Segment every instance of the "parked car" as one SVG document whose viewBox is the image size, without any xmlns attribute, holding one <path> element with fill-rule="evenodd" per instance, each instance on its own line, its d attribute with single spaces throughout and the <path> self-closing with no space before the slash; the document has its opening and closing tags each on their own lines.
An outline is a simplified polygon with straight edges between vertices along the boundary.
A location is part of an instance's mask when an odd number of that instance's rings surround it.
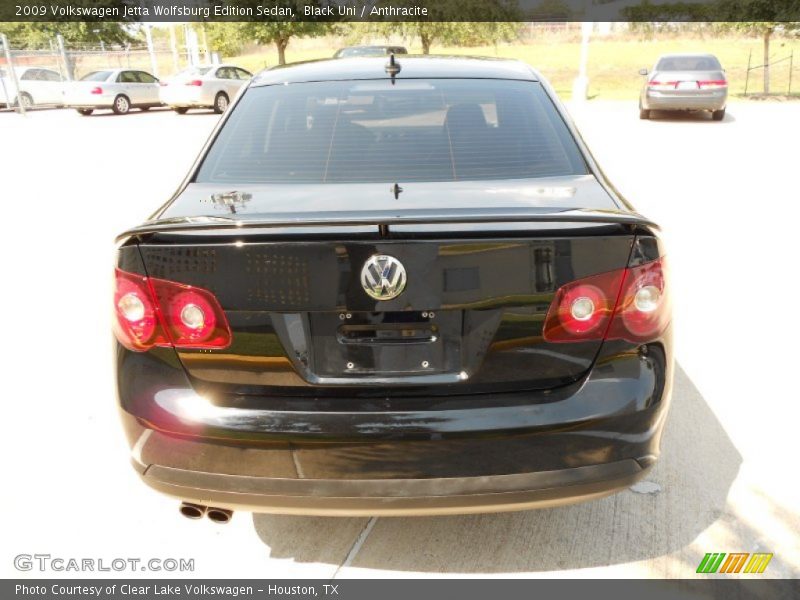
<svg viewBox="0 0 800 600">
<path fill-rule="evenodd" d="M 725 114 L 728 94 L 728 83 L 725 72 L 717 58 L 711 54 L 672 54 L 660 56 L 651 73 L 642 68 L 639 74 L 648 77 L 641 91 L 639 109 L 641 119 L 650 119 L 652 110 L 685 111 L 710 111 L 713 119 L 719 121 L 723 119 Z"/>
<path fill-rule="evenodd" d="M 408 54 L 407 48 L 400 46 L 386 46 L 374 45 L 372 46 L 354 46 L 342 48 L 336 51 L 334 58 L 372 57 L 383 56 L 387 56 L 391 54 Z"/>
<path fill-rule="evenodd" d="M 409 57 L 387 64 L 386 58 L 316 61 L 263 71 L 245 87 L 176 194 L 149 220 L 119 235 L 114 294 L 117 393 L 134 465 L 145 483 L 182 501 L 182 514 L 226 523 L 235 509 L 263 512 L 330 515 L 448 514 L 525 509 L 593 499 L 631 486 L 655 464 L 671 395 L 673 371 L 670 301 L 664 250 L 656 225 L 636 212 L 603 176 L 552 88 L 530 66 L 518 61 L 457 58 Z"/>
<path fill-rule="evenodd" d="M 18 93 L 14 80 L 6 68 L 0 68 L 0 105 L 7 106 L 16 106 L 18 101 L 26 108 L 44 105 L 52 105 L 59 106 L 63 104 L 64 81 L 59 72 L 51 69 L 39 67 L 15 67 L 14 71 L 20 88 Z"/>
<path fill-rule="evenodd" d="M 170 107 L 179 114 L 184 114 L 191 108 L 213 108 L 215 112 L 220 113 L 224 112 L 241 87 L 252 77 L 252 73 L 235 65 L 223 64 L 190 67 L 178 73 L 174 78 L 161 82 L 160 97 L 162 102 Z"/>
<path fill-rule="evenodd" d="M 133 107 L 145 111 L 160 105 L 158 79 L 148 72 L 130 69 L 110 69 L 91 72 L 67 87 L 65 94 L 65 105 L 75 109 L 84 116 L 92 114 L 95 109 L 110 109 L 116 114 L 127 114 Z"/>
</svg>

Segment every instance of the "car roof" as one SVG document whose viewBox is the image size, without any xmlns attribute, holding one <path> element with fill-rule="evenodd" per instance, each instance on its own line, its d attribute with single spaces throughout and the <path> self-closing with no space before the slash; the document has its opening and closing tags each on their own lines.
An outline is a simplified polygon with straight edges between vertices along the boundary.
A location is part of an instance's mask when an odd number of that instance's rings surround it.
<svg viewBox="0 0 800 600">
<path fill-rule="evenodd" d="M 659 60 L 663 58 L 669 58 L 692 57 L 708 57 L 715 58 L 717 57 L 713 54 L 705 52 L 684 52 L 682 53 L 675 53 L 663 54 L 659 56 Z"/>
<path fill-rule="evenodd" d="M 485 57 L 403 55 L 396 57 L 396 62 L 402 67 L 397 79 L 454 78 L 511 79 L 515 80 L 538 81 L 539 77 L 531 67 L 522 61 Z M 253 80 L 251 87 L 289 83 L 381 79 L 388 77 L 385 68 L 388 57 L 359 57 L 355 58 L 323 59 L 273 67 L 260 72 Z"/>
</svg>

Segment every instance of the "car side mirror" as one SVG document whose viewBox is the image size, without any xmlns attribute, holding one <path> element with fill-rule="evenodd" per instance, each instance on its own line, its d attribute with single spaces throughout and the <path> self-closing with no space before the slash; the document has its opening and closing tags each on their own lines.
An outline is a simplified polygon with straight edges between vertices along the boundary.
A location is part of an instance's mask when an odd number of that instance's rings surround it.
<svg viewBox="0 0 800 600">
<path fill-rule="evenodd" d="M 638 71 L 639 75 L 643 76 L 647 76 L 648 74 L 648 69 L 644 68 L 643 68 Z"/>
</svg>

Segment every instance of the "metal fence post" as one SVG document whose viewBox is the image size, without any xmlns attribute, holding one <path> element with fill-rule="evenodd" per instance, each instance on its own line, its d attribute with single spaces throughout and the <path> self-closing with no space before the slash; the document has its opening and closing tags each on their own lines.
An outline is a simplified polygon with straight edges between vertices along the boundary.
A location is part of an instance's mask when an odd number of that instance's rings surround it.
<svg viewBox="0 0 800 600">
<path fill-rule="evenodd" d="M 56 39 L 59 51 L 59 55 L 60 54 L 65 67 L 65 76 L 68 82 L 74 79 L 73 67 L 71 61 L 70 61 L 65 48 L 65 44 L 63 36 L 61 34 L 57 34 Z"/>
<path fill-rule="evenodd" d="M 170 44 L 172 55 L 174 70 L 176 73 L 180 70 L 180 66 L 175 29 L 175 23 L 169 23 Z"/>
<path fill-rule="evenodd" d="M 746 74 L 746 78 L 744 92 L 744 96 L 748 95 L 747 94 L 749 81 L 749 77 L 751 69 L 752 48 L 749 53 L 748 60 L 748 64 Z"/>
<path fill-rule="evenodd" d="M 154 49 L 151 30 L 151 26 L 148 22 L 144 24 L 144 29 L 147 46 L 151 64 L 152 74 L 159 79 L 158 66 Z"/>
<path fill-rule="evenodd" d="M 0 44 L 2 45 L 7 62 L 9 75 L 14 85 L 17 97 L 16 108 L 20 114 L 25 115 L 26 111 L 24 104 L 21 99 L 20 88 L 13 62 L 9 43 L 5 34 L 0 33 Z M 13 100 L 6 89 L 6 98 L 9 105 L 10 106 Z"/>
</svg>

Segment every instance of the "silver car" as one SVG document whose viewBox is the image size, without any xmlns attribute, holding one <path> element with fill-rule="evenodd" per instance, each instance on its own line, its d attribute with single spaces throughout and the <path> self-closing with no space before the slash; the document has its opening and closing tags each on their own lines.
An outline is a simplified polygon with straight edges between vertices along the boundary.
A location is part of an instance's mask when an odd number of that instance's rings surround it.
<svg viewBox="0 0 800 600">
<path fill-rule="evenodd" d="M 714 120 L 721 121 L 725 115 L 728 92 L 728 83 L 725 72 L 717 58 L 711 54 L 671 54 L 660 56 L 651 73 L 644 69 L 640 70 L 640 75 L 648 77 L 641 91 L 639 106 L 641 119 L 649 119 L 653 110 L 678 111 L 710 111 Z"/>
<path fill-rule="evenodd" d="M 160 95 L 161 101 L 179 114 L 184 114 L 191 108 L 213 108 L 216 113 L 223 113 L 239 90 L 252 76 L 250 72 L 237 66 L 229 64 L 196 66 L 185 69 L 169 80 L 161 82 Z"/>
<path fill-rule="evenodd" d="M 90 115 L 95 109 L 110 109 L 117 114 L 126 114 L 133 108 L 138 108 L 144 111 L 152 107 L 162 105 L 159 96 L 159 81 L 153 75 L 144 71 L 129 69 L 109 69 L 90 73 L 67 87 L 64 98 L 64 105 L 74 108 L 82 115 Z"/>
<path fill-rule="evenodd" d="M 58 106 L 63 104 L 64 81 L 59 72 L 51 69 L 38 67 L 15 67 L 14 73 L 19 84 L 19 92 L 17 89 L 13 78 L 7 69 L 0 69 L 0 105 L 9 106 L 16 106 L 19 101 L 26 108 L 41 105 L 53 105 Z"/>
</svg>

